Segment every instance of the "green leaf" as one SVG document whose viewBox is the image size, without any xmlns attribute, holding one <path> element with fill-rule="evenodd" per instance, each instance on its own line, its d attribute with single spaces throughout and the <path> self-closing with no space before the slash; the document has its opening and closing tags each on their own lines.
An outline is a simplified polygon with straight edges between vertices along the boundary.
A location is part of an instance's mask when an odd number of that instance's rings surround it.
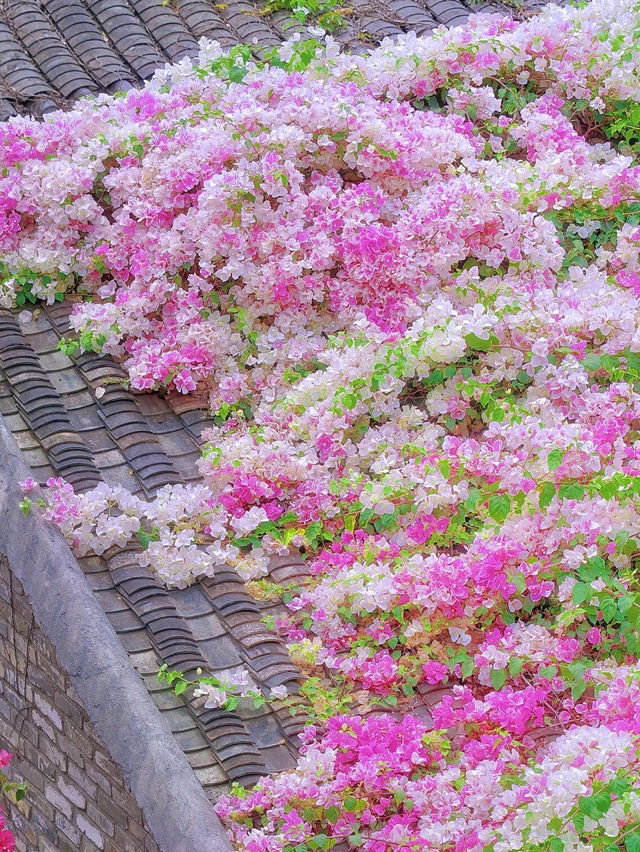
<svg viewBox="0 0 640 852">
<path fill-rule="evenodd" d="M 391 611 L 395 619 L 400 623 L 404 624 L 405 620 L 405 611 L 403 606 L 399 605 L 395 605 Z"/>
<path fill-rule="evenodd" d="M 599 810 L 592 801 L 592 797 L 583 797 L 578 800 L 578 807 L 580 812 L 592 819 L 598 819 L 600 814 Z"/>
<path fill-rule="evenodd" d="M 357 808 L 357 801 L 353 796 L 348 796 L 343 800 L 343 805 L 344 809 L 348 812 L 355 812 Z"/>
<path fill-rule="evenodd" d="M 631 785 L 628 779 L 622 777 L 618 777 L 613 779 L 609 784 L 609 788 L 614 795 L 619 796 L 623 795 L 626 791 L 630 789 Z"/>
<path fill-rule="evenodd" d="M 622 552 L 625 546 L 630 538 L 630 533 L 626 530 L 619 530 L 615 536 L 615 542 L 618 550 Z"/>
<path fill-rule="evenodd" d="M 465 506 L 468 510 L 473 511 L 481 500 L 481 492 L 475 486 L 471 486 L 468 491 L 468 495 L 465 501 Z"/>
<path fill-rule="evenodd" d="M 510 582 L 515 586 L 519 594 L 523 594 L 526 592 L 527 584 L 526 578 L 524 574 L 520 572 L 517 572 L 509 577 Z"/>
<path fill-rule="evenodd" d="M 603 558 L 598 555 L 587 560 L 587 564 L 590 568 L 594 570 L 599 575 L 606 571 L 606 564 Z"/>
<path fill-rule="evenodd" d="M 246 75 L 249 69 L 235 65 L 229 69 L 229 81 L 235 83 L 241 83 Z"/>
<path fill-rule="evenodd" d="M 549 845 L 551 852 L 563 852 L 564 848 L 564 841 L 559 838 L 551 838 Z"/>
<path fill-rule="evenodd" d="M 491 347 L 492 343 L 490 338 L 486 339 L 479 338 L 475 333 L 470 333 L 464 336 L 465 341 L 470 349 L 483 352 L 487 352 Z"/>
<path fill-rule="evenodd" d="M 577 701 L 584 693 L 586 689 L 586 684 L 583 680 L 574 682 L 571 686 L 571 696 L 574 701 Z"/>
<path fill-rule="evenodd" d="M 330 824 L 334 824 L 338 821 L 340 814 L 340 809 L 336 806 L 331 806 L 325 809 L 325 816 L 327 820 Z"/>
<path fill-rule="evenodd" d="M 508 666 L 509 672 L 512 677 L 516 677 L 522 669 L 524 665 L 524 660 L 517 657 L 513 657 L 509 662 Z"/>
<path fill-rule="evenodd" d="M 584 488 L 578 484 L 574 483 L 570 483 L 561 486 L 558 490 L 558 497 L 565 499 L 582 499 L 584 496 Z"/>
<path fill-rule="evenodd" d="M 349 410 L 353 410 L 356 406 L 358 402 L 357 398 L 354 394 L 350 393 L 346 393 L 341 397 L 341 401 L 342 405 Z"/>
<path fill-rule="evenodd" d="M 599 817 L 605 814 L 611 806 L 612 801 L 610 793 L 605 791 L 601 791 L 594 794 L 590 797 L 594 805 L 594 809 L 597 809 L 599 813 Z"/>
<path fill-rule="evenodd" d="M 601 357 L 594 353 L 589 353 L 582 359 L 582 363 L 585 369 L 589 370 L 594 371 L 600 368 L 601 364 Z"/>
<path fill-rule="evenodd" d="M 141 546 L 146 549 L 149 545 L 155 538 L 153 534 L 140 530 L 138 531 L 138 536 Z"/>
<path fill-rule="evenodd" d="M 471 676 L 474 670 L 474 663 L 473 659 L 469 658 L 462 662 L 460 671 L 462 679 L 466 679 L 466 678 Z"/>
<path fill-rule="evenodd" d="M 374 510 L 370 508 L 366 508 L 361 511 L 360 516 L 360 523 L 364 526 L 366 526 L 374 515 Z"/>
<path fill-rule="evenodd" d="M 611 803 L 611 797 L 609 793 L 605 792 L 599 792 L 587 797 L 580 798 L 578 803 L 579 811 L 592 819 L 597 820 L 609 810 Z"/>
<path fill-rule="evenodd" d="M 618 608 L 617 601 L 611 597 L 607 597 L 600 600 L 600 607 L 602 611 L 604 619 L 607 623 L 611 622 L 615 616 Z"/>
<path fill-rule="evenodd" d="M 488 507 L 489 513 L 493 520 L 499 523 L 503 522 L 508 515 L 511 507 L 511 501 L 509 496 L 505 494 L 499 494 L 501 495 L 496 495 L 489 500 Z"/>
<path fill-rule="evenodd" d="M 629 835 L 625 839 L 625 847 L 628 852 L 640 852 L 640 832 L 636 831 Z"/>
<path fill-rule="evenodd" d="M 505 683 L 507 679 L 507 671 L 504 669 L 492 669 L 490 675 L 491 683 L 493 687 L 496 691 L 500 690 Z"/>
<path fill-rule="evenodd" d="M 555 485 L 550 482 L 543 482 L 539 490 L 539 502 L 540 508 L 544 510 L 551 504 L 556 492 Z"/>
<path fill-rule="evenodd" d="M 551 473 L 558 468 L 561 464 L 564 456 L 564 452 L 560 448 L 555 448 L 548 454 L 547 459 L 548 468 Z"/>
<path fill-rule="evenodd" d="M 574 604 L 578 605 L 590 599 L 593 594 L 593 590 L 589 584 L 581 582 L 577 582 L 573 587 L 572 592 L 572 599 Z"/>
</svg>

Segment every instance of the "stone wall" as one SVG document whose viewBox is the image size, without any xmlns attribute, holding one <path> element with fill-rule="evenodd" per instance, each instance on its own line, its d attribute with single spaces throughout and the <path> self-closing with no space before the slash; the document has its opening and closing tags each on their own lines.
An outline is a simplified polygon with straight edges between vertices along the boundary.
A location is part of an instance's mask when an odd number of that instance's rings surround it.
<svg viewBox="0 0 640 852">
<path fill-rule="evenodd" d="M 6 558 L 0 554 L 0 746 L 14 753 L 9 772 L 11 780 L 25 780 L 29 788 L 25 799 L 16 806 L 6 808 L 7 823 L 16 836 L 17 852 L 157 852 L 158 848 L 145 825 L 140 809 L 126 788 L 121 773 L 111 760 L 95 733 L 86 713 L 75 695 L 69 679 L 59 664 L 53 647 L 35 623 L 31 607 L 18 580 L 9 570 Z"/>
</svg>

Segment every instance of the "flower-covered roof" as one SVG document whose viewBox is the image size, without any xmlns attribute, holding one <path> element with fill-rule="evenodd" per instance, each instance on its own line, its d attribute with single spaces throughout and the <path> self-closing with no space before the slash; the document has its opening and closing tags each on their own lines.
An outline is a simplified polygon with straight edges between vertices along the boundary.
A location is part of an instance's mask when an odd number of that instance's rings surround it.
<svg viewBox="0 0 640 852">
<path fill-rule="evenodd" d="M 264 774 L 294 767 L 304 714 L 294 715 L 276 700 L 247 717 L 179 697 L 156 677 L 162 665 L 188 672 L 199 667 L 209 673 L 248 670 L 256 684 L 267 691 L 281 685 L 293 690 L 301 675 L 291 662 L 281 639 L 263 624 L 264 615 L 277 615 L 277 607 L 253 599 L 233 569 L 221 569 L 215 576 L 184 589 L 167 590 L 149 569 L 140 568 L 135 551 L 126 548 L 79 560 L 89 582 L 167 724 L 175 734 L 198 778 L 215 799 L 233 780 L 248 785 Z M 80 493 L 103 482 L 151 499 L 163 485 L 198 482 L 202 429 L 211 423 L 193 399 L 174 405 L 155 395 L 132 393 L 123 386 L 124 371 L 110 358 L 87 354 L 72 358 L 57 348 L 68 329 L 71 300 L 39 307 L 32 311 L 0 309 L 0 411 L 38 482 L 61 476 Z M 284 11 L 263 15 L 260 4 L 244 0 L 219 5 L 202 0 L 48 0 L 7 0 L 0 10 L 0 115 L 4 120 L 17 113 L 44 114 L 84 96 L 138 87 L 161 66 L 198 53 L 198 40 L 206 36 L 228 46 L 241 42 L 254 44 L 256 54 L 302 29 Z M 393 0 L 386 4 L 365 0 L 353 4 L 334 36 L 355 51 L 408 30 L 423 34 L 442 24 L 452 26 L 463 23 L 472 11 L 504 11 L 504 6 L 460 0 Z M 269 578 L 280 585 L 292 582 L 305 568 L 300 558 L 280 559 L 273 563 Z M 437 691 L 431 690 L 418 707 L 427 719 Z"/>
<path fill-rule="evenodd" d="M 256 44 L 256 51 L 273 46 L 304 28 L 284 10 L 265 13 L 266 4 L 257 0 L 232 0 L 228 4 L 201 0 L 71 0 L 6 0 L 0 8 L 0 119 L 25 112 L 41 115 L 80 97 L 102 92 L 117 92 L 137 86 L 164 65 L 197 54 L 199 38 L 215 39 L 227 47 L 240 43 Z M 455 26 L 464 23 L 472 12 L 505 11 L 504 3 L 471 0 L 357 0 L 346 8 L 334 36 L 352 49 L 360 50 L 403 32 L 427 33 L 440 25 Z M 526 0 L 518 8 L 523 15 L 543 5 L 539 0 Z"/>
</svg>

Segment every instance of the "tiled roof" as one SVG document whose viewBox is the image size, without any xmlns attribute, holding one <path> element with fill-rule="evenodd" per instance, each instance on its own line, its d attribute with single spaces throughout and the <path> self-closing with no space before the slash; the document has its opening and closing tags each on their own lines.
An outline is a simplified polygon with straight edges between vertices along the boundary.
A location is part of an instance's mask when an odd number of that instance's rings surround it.
<svg viewBox="0 0 640 852">
<path fill-rule="evenodd" d="M 110 550 L 101 557 L 91 556 L 78 560 L 88 581 L 167 724 L 174 733 L 200 781 L 214 796 L 234 781 L 250 785 L 261 775 L 291 767 L 295 763 L 296 737 L 304 721 L 303 715 L 293 715 L 278 702 L 242 713 L 208 710 L 175 694 L 156 678 L 161 664 L 193 674 L 198 667 L 209 674 L 246 666 L 257 686 L 295 688 L 300 678 L 281 640 L 260 621 L 274 610 L 251 599 L 235 570 L 221 565 L 212 579 L 206 579 L 186 589 L 168 591 L 148 569 L 139 567 L 136 549 Z M 178 414 L 156 395 L 133 395 L 120 384 L 107 384 L 104 396 L 96 401 L 93 390 L 109 379 L 123 379 L 124 373 L 112 359 L 84 354 L 73 361 L 55 347 L 68 328 L 69 302 L 35 312 L 35 320 L 24 325 L 9 311 L 0 311 L 0 410 L 35 478 L 42 483 L 51 475 L 62 475 L 80 491 L 104 482 L 123 485 L 139 496 L 150 497 L 163 485 L 198 480 L 199 434 L 207 422 L 203 413 L 191 410 Z M 272 569 L 273 581 L 283 583 L 300 575 L 301 561 L 282 559 Z"/>
<path fill-rule="evenodd" d="M 284 11 L 264 15 L 261 0 L 233 0 L 216 3 L 204 0 L 35 0 L 1 0 L 0 5 L 0 120 L 20 111 L 40 115 L 90 93 L 119 91 L 137 86 L 165 64 L 197 53 L 197 41 L 203 37 L 217 40 L 226 47 L 241 42 L 272 47 L 293 32 L 291 17 Z M 498 0 L 352 0 L 345 15 L 345 25 L 334 35 L 350 49 L 360 49 L 406 31 L 425 34 L 439 25 L 455 26 L 463 23 L 472 12 L 505 11 L 507 7 Z M 526 14 L 543 4 L 541 0 L 523 0 L 520 14 Z"/>
</svg>

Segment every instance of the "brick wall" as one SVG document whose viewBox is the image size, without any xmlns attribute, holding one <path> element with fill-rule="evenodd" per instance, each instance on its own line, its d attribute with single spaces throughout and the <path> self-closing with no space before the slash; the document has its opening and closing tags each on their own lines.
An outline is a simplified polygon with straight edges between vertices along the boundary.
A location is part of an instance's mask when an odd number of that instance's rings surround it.
<svg viewBox="0 0 640 852">
<path fill-rule="evenodd" d="M 121 774 L 98 739 L 83 708 L 75 696 L 68 677 L 59 664 L 53 647 L 35 623 L 30 605 L 17 578 L 10 572 L 5 558 L 0 553 L 0 745 L 15 754 L 8 770 L 11 780 L 25 780 L 29 788 L 25 799 L 16 806 L 5 805 L 8 826 L 16 834 L 16 852 L 158 852 L 158 848 L 145 826 L 141 811 L 126 788 Z"/>
</svg>

